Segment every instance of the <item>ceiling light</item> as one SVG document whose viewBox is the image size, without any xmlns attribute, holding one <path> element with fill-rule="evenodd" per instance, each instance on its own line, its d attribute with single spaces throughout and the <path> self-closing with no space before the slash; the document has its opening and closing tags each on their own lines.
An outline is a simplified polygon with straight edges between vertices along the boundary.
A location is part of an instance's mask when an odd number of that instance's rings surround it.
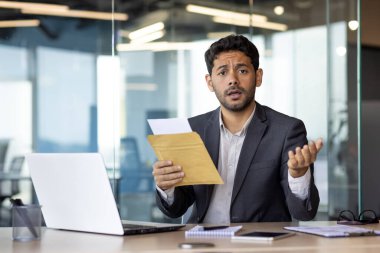
<svg viewBox="0 0 380 253">
<path fill-rule="evenodd" d="M 152 42 L 150 43 L 141 44 L 133 43 L 134 44 L 130 43 L 118 44 L 116 49 L 120 52 L 125 51 L 161 51 L 182 50 L 189 50 L 194 49 L 194 43 L 188 42 Z"/>
<path fill-rule="evenodd" d="M 273 10 L 276 15 L 283 15 L 285 10 L 283 6 L 279 5 L 277 6 L 275 6 Z"/>
<path fill-rule="evenodd" d="M 134 40 L 140 37 L 156 32 L 164 29 L 164 27 L 165 27 L 163 22 L 159 22 L 154 24 L 153 24 L 134 31 L 129 33 L 128 37 L 132 40 Z"/>
<path fill-rule="evenodd" d="M 336 48 L 336 52 L 338 56 L 345 56 L 347 51 L 346 47 L 342 46 L 340 46 Z"/>
<path fill-rule="evenodd" d="M 207 7 L 190 4 L 186 6 L 186 10 L 189 12 L 200 14 L 217 17 L 238 19 L 247 20 L 249 20 L 250 15 L 253 21 L 263 22 L 267 21 L 267 17 L 263 15 L 242 13 L 240 12 L 236 12 Z"/>
<path fill-rule="evenodd" d="M 214 17 L 213 20 L 214 22 L 219 23 L 227 24 L 232 25 L 248 27 L 252 25 L 253 27 L 257 27 L 266 29 L 282 31 L 286 31 L 288 29 L 287 25 L 281 23 L 271 22 L 255 22 L 251 23 L 243 20 L 230 19 L 226 18 Z"/>
<path fill-rule="evenodd" d="M 22 9 L 35 9 L 33 8 L 42 9 L 48 10 L 46 9 L 53 10 L 65 10 L 69 9 L 69 7 L 65 5 L 50 4 L 38 3 L 27 2 L 7 1 L 0 1 L 0 8 Z"/>
<path fill-rule="evenodd" d="M 9 1 L 0 1 L 0 8 L 7 8 L 20 9 L 23 14 L 45 15 L 52 16 L 70 17 L 77 18 L 93 19 L 106 20 L 110 20 L 125 21 L 128 19 L 128 15 L 123 13 L 99 12 L 95 11 L 75 10 L 69 9 L 69 7 L 65 5 L 50 4 L 36 3 L 27 2 Z"/>
<path fill-rule="evenodd" d="M 165 31 L 163 30 L 155 32 L 154 32 L 141 37 L 135 39 L 130 41 L 133 44 L 140 44 L 150 42 L 161 38 L 165 35 Z"/>
<path fill-rule="evenodd" d="M 14 20 L 4 21 L 0 21 L 0 28 L 6 28 L 23 27 L 36 27 L 40 25 L 40 21 L 36 19 L 31 19 L 33 20 Z"/>
<path fill-rule="evenodd" d="M 125 21 L 128 19 L 128 15 L 123 13 L 100 12 L 94 11 L 72 10 L 71 9 L 65 10 L 50 10 L 42 8 L 40 9 L 35 8 L 31 9 L 25 8 L 20 11 L 24 14 L 44 15 L 53 16 L 69 17 L 78 18 L 90 19 L 105 20 L 110 20 Z"/>
<path fill-rule="evenodd" d="M 226 36 L 233 34 L 232 32 L 211 32 L 207 33 L 207 38 L 210 39 L 219 39 L 224 37 L 228 37 Z"/>
<path fill-rule="evenodd" d="M 354 31 L 358 29 L 359 25 L 359 22 L 356 20 L 352 20 L 348 22 L 348 26 L 350 30 Z"/>
<path fill-rule="evenodd" d="M 126 90 L 131 91 L 156 91 L 158 89 L 158 85 L 155 83 L 127 83 L 126 88 Z"/>
</svg>

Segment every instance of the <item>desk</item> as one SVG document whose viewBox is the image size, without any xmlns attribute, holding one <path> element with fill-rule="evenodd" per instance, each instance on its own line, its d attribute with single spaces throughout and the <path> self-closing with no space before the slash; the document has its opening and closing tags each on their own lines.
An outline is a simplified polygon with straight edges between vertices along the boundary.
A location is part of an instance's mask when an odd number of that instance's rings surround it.
<svg viewBox="0 0 380 253">
<path fill-rule="evenodd" d="M 133 236 L 115 236 L 44 229 L 41 241 L 23 242 L 15 242 L 11 240 L 12 228 L 0 228 L 0 251 L 3 253 L 17 252 L 29 253 L 27 252 L 40 253 L 63 253 L 70 252 L 83 253 L 81 252 L 95 253 L 99 252 L 106 253 L 132 252 L 187 253 L 191 252 L 202 253 L 210 252 L 217 253 L 240 252 L 305 252 L 320 253 L 324 252 L 343 253 L 376 253 L 380 252 L 380 237 L 373 236 L 367 237 L 337 238 L 331 239 L 300 233 L 298 233 L 294 236 L 269 243 L 231 243 L 230 238 L 200 239 L 193 239 L 185 238 L 184 233 L 184 229 L 188 229 L 192 226 L 189 225 L 182 230 L 174 232 L 150 234 Z M 252 223 L 250 224 L 243 224 L 244 230 L 248 230 L 281 231 L 283 226 L 294 226 L 298 223 Z M 203 241 L 212 242 L 217 246 L 213 248 L 186 250 L 177 248 L 177 243 L 186 241 Z M 307 222 L 299 225 L 331 225 L 336 224 L 335 222 Z M 380 229 L 380 224 L 364 226 L 367 228 Z"/>
</svg>

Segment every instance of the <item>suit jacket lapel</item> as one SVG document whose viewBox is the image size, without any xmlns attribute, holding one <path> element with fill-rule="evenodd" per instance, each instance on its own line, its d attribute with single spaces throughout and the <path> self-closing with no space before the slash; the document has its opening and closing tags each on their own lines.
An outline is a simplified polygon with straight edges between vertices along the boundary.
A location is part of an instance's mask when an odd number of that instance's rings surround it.
<svg viewBox="0 0 380 253">
<path fill-rule="evenodd" d="M 246 136 L 240 154 L 236 172 L 234 181 L 234 185 L 232 194 L 231 205 L 232 205 L 240 189 L 245 178 L 249 168 L 252 160 L 255 154 L 259 144 L 266 130 L 267 126 L 264 122 L 266 119 L 266 115 L 263 107 L 258 103 L 256 103 L 256 107 L 254 116 L 253 116 L 252 120 L 247 129 Z"/>
<path fill-rule="evenodd" d="M 219 112 L 219 110 L 215 110 L 208 122 L 205 128 L 204 137 L 204 142 L 207 149 L 209 153 L 211 158 L 217 168 L 219 155 L 220 133 Z"/>
<path fill-rule="evenodd" d="M 205 145 L 215 166 L 218 167 L 219 152 L 220 134 L 219 112 L 220 108 L 214 111 L 211 117 L 207 123 L 202 137 Z M 214 186 L 215 185 L 203 185 L 199 186 L 205 191 L 205 201 L 204 203 L 205 207 L 202 211 L 204 212 L 199 215 L 203 218 L 207 210 L 210 203 L 211 198 Z"/>
</svg>

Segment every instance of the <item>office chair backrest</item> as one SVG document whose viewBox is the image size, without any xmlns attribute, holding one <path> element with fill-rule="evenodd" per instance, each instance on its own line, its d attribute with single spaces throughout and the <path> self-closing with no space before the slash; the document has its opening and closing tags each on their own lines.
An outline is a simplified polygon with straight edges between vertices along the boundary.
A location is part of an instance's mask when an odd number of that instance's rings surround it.
<svg viewBox="0 0 380 253">
<path fill-rule="evenodd" d="M 11 173 L 16 175 L 20 175 L 21 173 L 22 167 L 24 163 L 24 156 L 17 156 L 13 158 L 10 164 L 9 171 Z M 12 180 L 11 185 L 11 195 L 14 195 L 19 193 L 20 191 L 19 184 L 19 180 Z"/>
<path fill-rule="evenodd" d="M 9 144 L 9 140 L 1 139 L 0 142 L 0 172 L 4 170 L 4 168 L 5 160 Z"/>
<path fill-rule="evenodd" d="M 121 150 L 120 154 L 121 158 L 121 169 L 130 170 L 137 170 L 141 169 L 141 165 L 140 156 L 139 152 L 136 138 L 132 137 L 126 137 L 121 139 L 121 144 L 120 146 Z"/>
</svg>

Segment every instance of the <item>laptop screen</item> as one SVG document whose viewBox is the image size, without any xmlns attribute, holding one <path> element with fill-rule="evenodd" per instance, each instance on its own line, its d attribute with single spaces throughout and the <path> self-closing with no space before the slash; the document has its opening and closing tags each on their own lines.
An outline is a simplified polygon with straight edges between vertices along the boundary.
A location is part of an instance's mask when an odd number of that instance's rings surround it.
<svg viewBox="0 0 380 253">
<path fill-rule="evenodd" d="M 38 198 L 47 227 L 52 228 L 112 234 L 124 234 L 119 214 L 102 156 L 97 153 L 50 153 L 46 154 L 38 153 L 34 153 L 26 156 L 27 163 L 29 167 L 33 184 Z"/>
</svg>

